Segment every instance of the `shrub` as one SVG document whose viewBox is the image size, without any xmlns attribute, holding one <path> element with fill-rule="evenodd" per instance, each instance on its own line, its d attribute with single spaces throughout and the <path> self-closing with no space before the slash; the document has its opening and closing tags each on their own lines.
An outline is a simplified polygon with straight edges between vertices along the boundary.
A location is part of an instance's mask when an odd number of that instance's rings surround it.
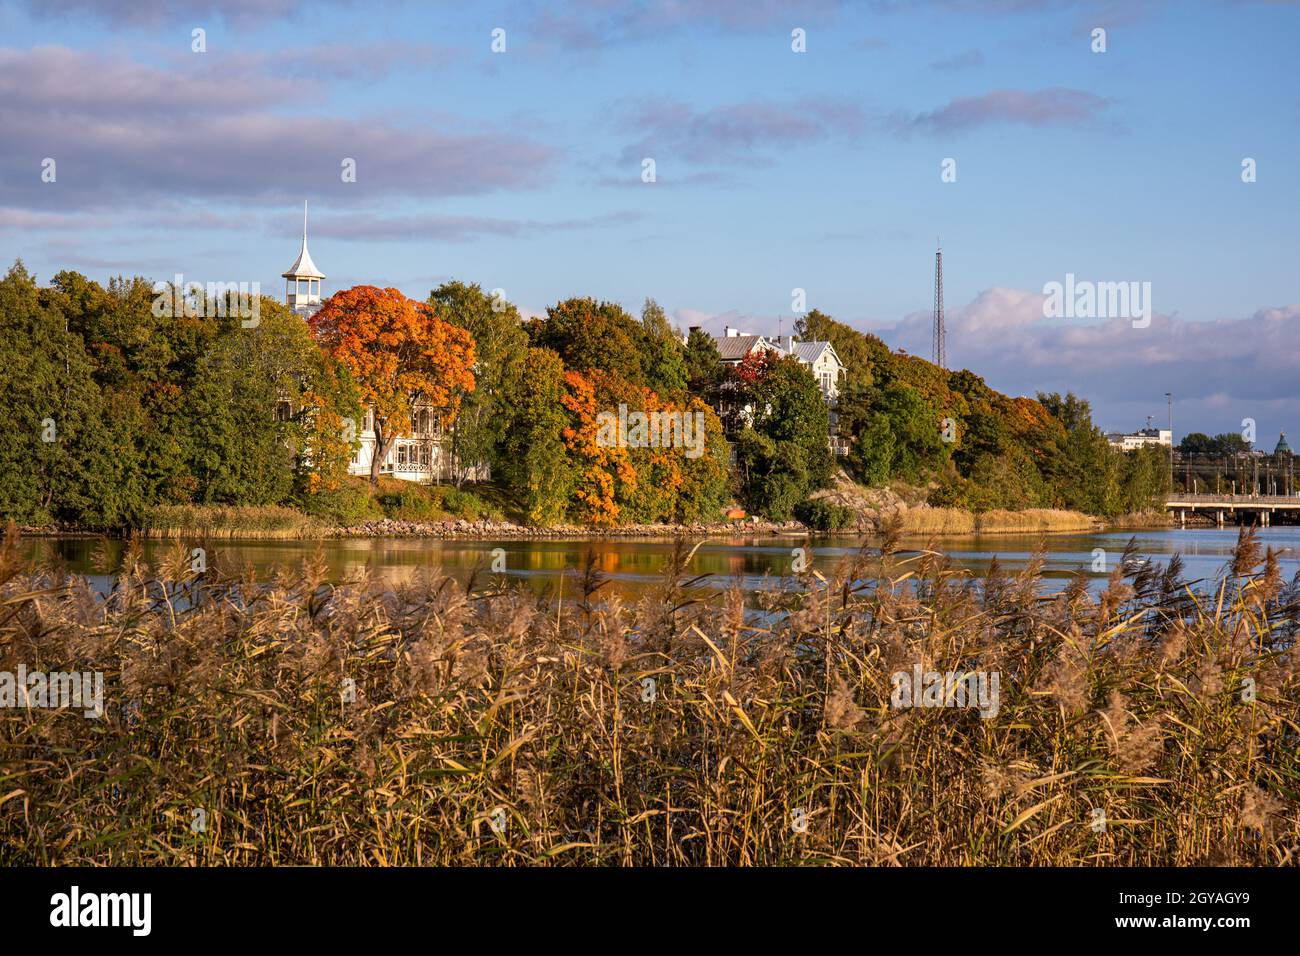
<svg viewBox="0 0 1300 956">
<path fill-rule="evenodd" d="M 814 500 L 801 503 L 795 509 L 794 514 L 803 523 L 816 530 L 830 532 L 852 527 L 855 523 L 855 514 L 852 509 L 822 500 Z"/>
</svg>

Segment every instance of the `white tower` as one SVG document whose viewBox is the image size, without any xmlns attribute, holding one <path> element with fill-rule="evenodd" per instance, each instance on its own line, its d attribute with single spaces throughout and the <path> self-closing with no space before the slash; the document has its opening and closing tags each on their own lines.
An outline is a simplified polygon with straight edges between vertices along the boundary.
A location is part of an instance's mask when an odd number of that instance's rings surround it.
<svg viewBox="0 0 1300 956">
<path fill-rule="evenodd" d="M 308 251 L 307 242 L 307 204 L 305 200 L 304 207 L 303 238 L 300 254 L 292 266 L 282 275 L 286 280 L 286 304 L 294 311 L 306 318 L 319 309 L 321 304 L 320 283 L 325 277 L 314 264 Z"/>
</svg>

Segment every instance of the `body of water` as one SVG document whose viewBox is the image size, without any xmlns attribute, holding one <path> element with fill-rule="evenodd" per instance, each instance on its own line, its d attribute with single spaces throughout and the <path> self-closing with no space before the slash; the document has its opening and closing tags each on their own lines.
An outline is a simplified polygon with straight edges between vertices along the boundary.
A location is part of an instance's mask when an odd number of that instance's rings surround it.
<svg viewBox="0 0 1300 956">
<path fill-rule="evenodd" d="M 287 541 L 226 541 L 210 545 L 209 562 L 216 555 L 229 562 L 252 565 L 263 576 L 281 567 L 294 568 L 316 553 L 322 554 L 332 579 L 338 582 L 368 567 L 377 580 L 396 583 L 412 578 L 421 568 L 439 570 L 463 581 L 477 571 L 486 586 L 494 563 L 504 563 L 504 577 L 541 591 L 572 591 L 590 552 L 613 589 L 633 599 L 660 580 L 673 552 L 673 542 L 660 539 L 449 540 L 403 538 L 371 539 L 331 539 L 319 542 Z M 1175 553 L 1182 555 L 1187 580 L 1214 579 L 1228 561 L 1237 539 L 1236 528 L 1221 529 L 1160 529 L 1060 535 L 988 535 L 938 539 L 938 545 L 957 565 L 981 576 L 995 556 L 1007 572 L 1023 568 L 1041 543 L 1047 548 L 1044 575 L 1049 584 L 1083 570 L 1100 586 L 1122 555 L 1130 538 L 1135 538 L 1138 553 L 1162 565 Z M 844 559 L 876 541 L 855 536 L 777 537 L 736 537 L 704 539 L 687 565 L 689 575 L 710 575 L 706 586 L 724 590 L 735 582 L 748 591 L 782 586 L 781 579 L 791 574 L 797 548 L 805 548 L 810 565 L 830 578 Z M 30 558 L 58 557 L 68 568 L 106 585 L 107 578 L 96 573 L 94 554 L 97 542 L 84 539 L 28 539 L 23 544 Z M 1284 551 L 1282 562 L 1285 578 L 1300 571 L 1300 526 L 1260 529 L 1260 543 Z M 157 562 L 175 545 L 171 542 L 150 542 L 145 544 L 145 560 Z M 926 547 L 926 541 L 906 540 L 901 545 L 904 552 Z M 120 553 L 122 542 L 108 542 L 111 554 Z"/>
</svg>

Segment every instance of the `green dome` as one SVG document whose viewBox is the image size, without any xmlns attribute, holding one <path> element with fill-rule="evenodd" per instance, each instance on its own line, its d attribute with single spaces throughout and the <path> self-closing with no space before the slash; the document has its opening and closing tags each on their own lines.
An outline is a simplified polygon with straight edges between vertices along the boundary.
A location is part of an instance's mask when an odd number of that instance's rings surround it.
<svg viewBox="0 0 1300 956">
<path fill-rule="evenodd" d="M 1279 440 L 1275 448 L 1273 453 L 1275 457 L 1280 457 L 1284 455 L 1291 455 L 1292 452 L 1287 442 L 1284 431 L 1280 436 Z"/>
</svg>

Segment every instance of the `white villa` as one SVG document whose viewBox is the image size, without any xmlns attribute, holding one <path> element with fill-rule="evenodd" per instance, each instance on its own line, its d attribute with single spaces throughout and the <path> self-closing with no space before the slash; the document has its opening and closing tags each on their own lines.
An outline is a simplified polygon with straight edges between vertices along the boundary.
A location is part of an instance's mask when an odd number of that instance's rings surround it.
<svg viewBox="0 0 1300 956">
<path fill-rule="evenodd" d="M 846 369 L 831 343 L 827 341 L 800 341 L 792 336 L 770 338 L 743 332 L 726 326 L 724 336 L 714 336 L 723 365 L 738 365 L 748 354 L 773 351 L 780 355 L 791 356 L 809 368 L 819 384 L 824 400 L 832 406 L 839 395 L 841 379 Z"/>
<path fill-rule="evenodd" d="M 409 481 L 425 483 L 441 480 L 450 480 L 456 477 L 449 436 L 444 434 L 434 406 L 417 403 L 413 416 L 413 434 L 400 436 L 393 442 L 380 468 L 381 474 Z M 304 203 L 304 225 L 301 249 L 297 259 L 282 276 L 286 279 L 285 304 L 306 320 L 321 307 L 321 282 L 326 278 L 315 265 L 308 251 L 306 221 L 306 207 Z M 373 410 L 368 408 L 359 429 L 360 446 L 349 464 L 349 474 L 368 477 L 377 446 Z M 473 481 L 488 477 L 477 471 L 468 475 Z"/>
</svg>

